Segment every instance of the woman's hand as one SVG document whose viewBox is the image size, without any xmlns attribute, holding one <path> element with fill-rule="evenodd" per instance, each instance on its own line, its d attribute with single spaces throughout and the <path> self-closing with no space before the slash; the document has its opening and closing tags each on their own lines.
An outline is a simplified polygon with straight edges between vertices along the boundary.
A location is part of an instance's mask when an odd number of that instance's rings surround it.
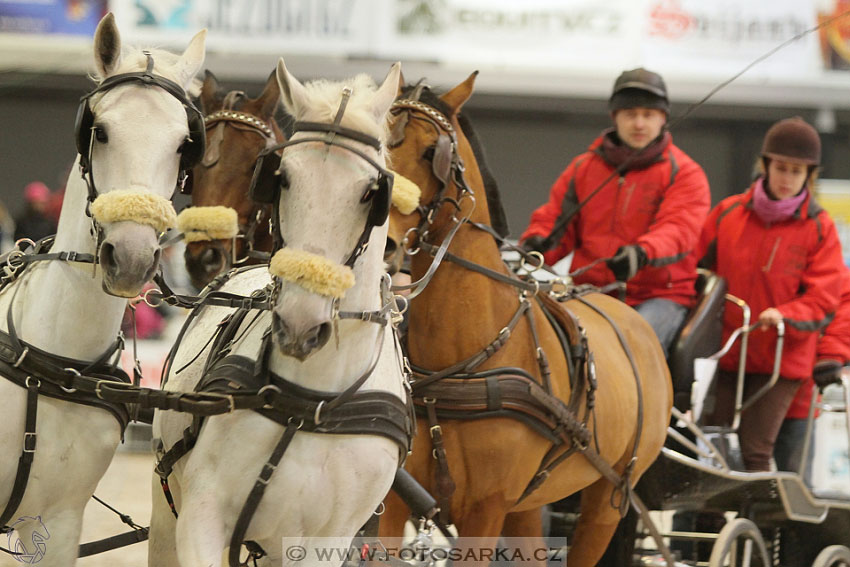
<svg viewBox="0 0 850 567">
<path fill-rule="evenodd" d="M 767 309 L 766 309 L 760 314 L 758 318 L 758 322 L 764 325 L 769 326 L 775 326 L 784 319 L 783 315 L 777 308 L 772 307 Z"/>
</svg>

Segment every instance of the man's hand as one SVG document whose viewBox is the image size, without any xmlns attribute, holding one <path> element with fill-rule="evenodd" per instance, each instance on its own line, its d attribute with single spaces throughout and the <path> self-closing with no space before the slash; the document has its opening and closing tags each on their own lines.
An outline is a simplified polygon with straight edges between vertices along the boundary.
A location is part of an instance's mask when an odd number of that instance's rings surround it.
<svg viewBox="0 0 850 567">
<path fill-rule="evenodd" d="M 645 251 L 638 245 L 628 245 L 620 247 L 612 258 L 606 261 L 606 264 L 613 273 L 617 281 L 625 282 L 634 277 L 637 272 L 647 264 L 648 259 Z"/>
<path fill-rule="evenodd" d="M 774 307 L 766 308 L 758 317 L 758 322 L 764 325 L 771 326 L 775 326 L 779 324 L 783 319 L 783 315 L 779 310 Z"/>
<path fill-rule="evenodd" d="M 839 382 L 841 378 L 842 365 L 840 361 L 833 359 L 820 359 L 815 364 L 813 372 L 813 378 L 816 385 L 820 388 L 826 387 L 831 384 Z"/>
<path fill-rule="evenodd" d="M 519 243 L 520 247 L 527 252 L 538 252 L 543 253 L 547 251 L 547 247 L 545 245 L 546 238 L 540 235 L 533 235 Z"/>
</svg>

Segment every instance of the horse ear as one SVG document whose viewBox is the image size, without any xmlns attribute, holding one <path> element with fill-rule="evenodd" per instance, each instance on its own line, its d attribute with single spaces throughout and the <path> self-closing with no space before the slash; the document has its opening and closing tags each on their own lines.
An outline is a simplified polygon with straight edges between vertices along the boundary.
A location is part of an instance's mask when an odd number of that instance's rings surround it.
<svg viewBox="0 0 850 567">
<path fill-rule="evenodd" d="M 373 114 L 377 120 L 381 120 L 385 117 L 396 97 L 398 92 L 401 76 L 401 63 L 396 61 L 392 66 L 381 86 L 379 88 L 373 100 L 372 105 Z"/>
<path fill-rule="evenodd" d="M 277 80 L 275 70 L 269 76 L 263 91 L 257 99 L 261 103 L 260 112 L 260 117 L 269 117 L 273 116 L 275 109 L 280 101 L 280 86 Z"/>
<path fill-rule="evenodd" d="M 283 104 L 289 114 L 294 117 L 298 115 L 298 110 L 306 105 L 307 96 L 306 89 L 295 77 L 290 74 L 285 65 L 283 57 L 281 57 L 278 62 L 276 70 L 276 76 L 280 91 Z"/>
<path fill-rule="evenodd" d="M 207 30 L 202 28 L 192 39 L 180 58 L 177 69 L 177 74 L 184 89 L 188 89 L 191 85 L 193 79 L 200 70 L 203 64 L 205 57 L 205 41 Z"/>
<path fill-rule="evenodd" d="M 440 96 L 440 99 L 452 109 L 452 114 L 457 114 L 466 101 L 470 98 L 474 89 L 474 83 L 479 71 L 474 71 L 467 79 L 449 91 Z"/>
<path fill-rule="evenodd" d="M 402 93 L 406 83 L 402 72 L 400 72 L 399 75 L 399 79 L 397 92 L 396 97 L 400 96 Z"/>
<path fill-rule="evenodd" d="M 119 66 L 121 59 L 121 41 L 120 36 L 113 13 L 109 12 L 102 18 L 97 27 L 94 38 L 94 51 L 96 68 L 101 78 L 107 77 Z"/>
<path fill-rule="evenodd" d="M 205 114 L 209 114 L 215 111 L 220 106 L 222 98 L 220 95 L 221 87 L 215 75 L 210 70 L 205 70 L 205 74 L 199 98 L 201 104 L 201 108 Z"/>
</svg>

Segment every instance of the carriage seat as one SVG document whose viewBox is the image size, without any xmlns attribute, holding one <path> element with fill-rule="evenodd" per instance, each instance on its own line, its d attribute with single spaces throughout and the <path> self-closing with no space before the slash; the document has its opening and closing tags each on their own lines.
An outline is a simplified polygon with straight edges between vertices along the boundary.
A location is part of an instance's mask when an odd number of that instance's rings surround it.
<svg viewBox="0 0 850 567">
<path fill-rule="evenodd" d="M 695 284 L 697 299 L 695 307 L 689 314 L 673 346 L 668 362 L 673 382 L 675 407 L 683 412 L 690 409 L 692 385 L 694 381 L 694 359 L 708 356 L 717 352 L 721 347 L 723 316 L 725 304 L 725 297 L 728 288 L 726 280 L 712 272 L 700 270 Z"/>
</svg>

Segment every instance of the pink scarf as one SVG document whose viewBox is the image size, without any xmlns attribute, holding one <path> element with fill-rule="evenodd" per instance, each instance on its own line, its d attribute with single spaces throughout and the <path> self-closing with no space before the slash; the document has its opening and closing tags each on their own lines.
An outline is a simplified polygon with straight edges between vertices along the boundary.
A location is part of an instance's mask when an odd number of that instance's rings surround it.
<svg viewBox="0 0 850 567">
<path fill-rule="evenodd" d="M 789 219 L 805 200 L 808 195 L 808 191 L 805 185 L 799 194 L 793 197 L 781 200 L 772 199 L 768 194 L 764 186 L 764 178 L 760 177 L 756 181 L 754 185 L 752 202 L 754 210 L 761 220 L 766 223 L 774 223 L 783 221 Z"/>
</svg>

